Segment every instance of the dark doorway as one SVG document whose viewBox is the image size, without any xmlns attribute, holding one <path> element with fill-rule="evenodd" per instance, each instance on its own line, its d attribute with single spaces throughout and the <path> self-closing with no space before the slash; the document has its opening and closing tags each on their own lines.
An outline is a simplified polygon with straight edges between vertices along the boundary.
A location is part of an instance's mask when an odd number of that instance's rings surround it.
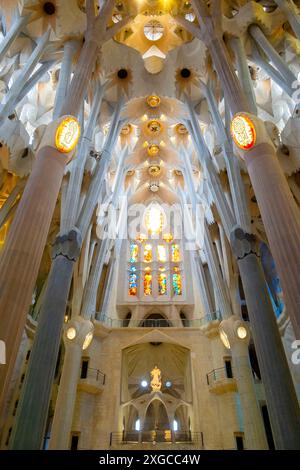
<svg viewBox="0 0 300 470">
<path fill-rule="evenodd" d="M 73 450 L 78 450 L 79 436 L 79 434 L 72 434 L 71 439 L 71 446 L 70 450 L 75 451 Z"/>
<path fill-rule="evenodd" d="M 80 378 L 84 379 L 87 378 L 88 368 L 89 360 L 87 359 L 83 359 L 82 362 L 81 369 L 81 373 Z"/>
<path fill-rule="evenodd" d="M 236 449 L 239 450 L 244 450 L 244 445 L 243 436 L 241 435 L 235 435 L 236 445 Z"/>
<path fill-rule="evenodd" d="M 231 361 L 232 360 L 227 359 L 226 361 L 225 359 L 225 366 L 226 374 L 227 378 L 233 378 L 232 368 Z"/>
</svg>

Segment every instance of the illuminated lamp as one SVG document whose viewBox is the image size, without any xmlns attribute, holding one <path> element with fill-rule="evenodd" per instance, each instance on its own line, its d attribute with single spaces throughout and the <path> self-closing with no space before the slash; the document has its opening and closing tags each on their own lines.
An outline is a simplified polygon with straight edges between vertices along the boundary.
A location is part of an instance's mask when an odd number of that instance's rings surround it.
<svg viewBox="0 0 300 470">
<path fill-rule="evenodd" d="M 255 145 L 256 141 L 256 131 L 255 126 L 253 122 L 247 115 L 242 113 L 237 113 L 233 118 L 231 122 L 231 126 L 230 128 L 232 137 L 235 143 L 240 149 L 245 150 L 249 150 Z"/>
<path fill-rule="evenodd" d="M 150 95 L 149 97 L 148 95 L 147 101 L 148 105 L 152 108 L 155 108 L 159 106 L 161 101 L 160 97 L 155 95 Z"/>
<path fill-rule="evenodd" d="M 220 338 L 224 346 L 228 349 L 230 349 L 230 342 L 228 336 L 224 330 L 220 328 Z"/>
<path fill-rule="evenodd" d="M 55 137 L 55 145 L 58 151 L 62 153 L 68 153 L 75 149 L 79 139 L 80 135 L 80 125 L 78 121 L 75 117 L 71 116 L 67 116 L 61 121 L 56 130 Z"/>
<path fill-rule="evenodd" d="M 77 332 L 75 328 L 73 327 L 69 327 L 67 330 L 66 335 L 69 340 L 73 340 L 77 336 Z"/>
<path fill-rule="evenodd" d="M 84 350 L 86 350 L 89 346 L 90 345 L 93 338 L 93 333 L 92 331 L 88 333 L 87 334 L 84 341 L 82 348 Z"/>
<path fill-rule="evenodd" d="M 239 338 L 240 339 L 244 339 L 246 338 L 248 333 L 247 334 L 247 329 L 243 326 L 239 326 L 236 331 L 237 335 Z"/>
</svg>

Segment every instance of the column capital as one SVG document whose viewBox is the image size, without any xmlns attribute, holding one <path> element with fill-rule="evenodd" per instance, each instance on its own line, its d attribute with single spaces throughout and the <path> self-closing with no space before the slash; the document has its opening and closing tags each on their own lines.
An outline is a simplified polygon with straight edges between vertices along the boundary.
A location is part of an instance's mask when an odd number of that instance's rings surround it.
<svg viewBox="0 0 300 470">
<path fill-rule="evenodd" d="M 64 342 L 66 346 L 70 346 L 74 345 L 78 346 L 84 350 L 88 348 L 93 338 L 94 332 L 94 326 L 92 322 L 79 316 L 69 321 L 66 325 L 64 333 Z"/>
<path fill-rule="evenodd" d="M 248 323 L 236 315 L 232 315 L 232 316 L 222 321 L 219 326 L 220 337 L 225 347 L 230 350 L 238 348 L 240 354 L 246 350 L 247 352 L 250 339 L 250 329 Z"/>
<path fill-rule="evenodd" d="M 80 251 L 82 243 L 82 239 L 80 231 L 74 226 L 68 233 L 57 236 L 54 243 L 52 250 L 52 260 L 56 259 L 58 256 L 62 256 L 66 258 L 71 261 L 75 262 L 78 258 Z"/>
<path fill-rule="evenodd" d="M 242 259 L 251 254 L 253 254 L 258 257 L 259 256 L 257 250 L 256 243 L 256 239 L 255 235 L 247 233 L 241 227 L 237 226 L 233 228 L 230 234 L 230 242 L 233 252 L 235 256 L 238 260 Z"/>
</svg>

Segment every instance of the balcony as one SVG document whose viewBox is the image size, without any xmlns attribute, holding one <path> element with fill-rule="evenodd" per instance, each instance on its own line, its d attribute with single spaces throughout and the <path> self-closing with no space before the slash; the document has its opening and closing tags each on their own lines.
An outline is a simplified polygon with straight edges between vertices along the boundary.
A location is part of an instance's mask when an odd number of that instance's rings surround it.
<svg viewBox="0 0 300 470">
<path fill-rule="evenodd" d="M 209 387 L 210 392 L 217 394 L 222 394 L 224 393 L 237 391 L 237 387 L 235 378 L 233 377 L 232 372 L 227 370 L 225 366 L 221 368 L 215 369 L 208 373 L 206 377 L 207 377 L 207 383 Z"/>
<path fill-rule="evenodd" d="M 193 448 L 202 449 L 204 448 L 203 436 L 203 432 L 176 431 L 169 430 L 154 430 L 150 431 L 127 431 L 122 433 L 116 432 L 112 432 L 110 435 L 110 448 L 132 448 L 147 448 L 151 449 L 155 448 L 164 449 L 180 448 L 185 449 Z"/>
<path fill-rule="evenodd" d="M 98 369 L 91 368 L 89 367 L 86 372 L 86 376 L 79 379 L 78 385 L 78 389 L 92 394 L 98 394 L 102 392 L 104 388 L 105 384 L 105 374 L 103 373 Z"/>
<path fill-rule="evenodd" d="M 188 320 L 187 318 L 179 319 L 154 318 L 134 319 L 125 319 L 111 318 L 106 315 L 102 315 L 96 314 L 96 318 L 100 318 L 100 322 L 105 326 L 109 328 L 182 328 L 200 328 L 206 335 L 206 331 L 218 330 L 218 326 L 222 318 L 219 312 L 213 312 L 201 318 Z"/>
</svg>

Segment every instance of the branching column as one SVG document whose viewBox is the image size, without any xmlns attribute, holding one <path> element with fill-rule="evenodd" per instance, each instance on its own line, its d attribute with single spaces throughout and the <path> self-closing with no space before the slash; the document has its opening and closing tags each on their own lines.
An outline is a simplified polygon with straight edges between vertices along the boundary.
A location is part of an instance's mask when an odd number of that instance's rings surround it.
<svg viewBox="0 0 300 470">
<path fill-rule="evenodd" d="M 9 382 L 15 360 L 37 276 L 53 213 L 68 156 L 59 152 L 53 143 L 51 147 L 47 145 L 38 151 L 35 165 L 27 183 L 23 196 L 15 215 L 0 261 L 0 322 L 1 340 L 6 341 L 7 359 L 7 364 L 1 368 L 0 373 L 1 404 Z M 94 67 L 99 52 L 103 43 L 112 37 L 120 27 L 124 26 L 124 21 L 112 28 L 107 30 L 106 26 L 115 2 L 108 0 L 97 17 L 95 17 L 94 1 L 88 0 L 86 5 L 87 17 L 87 27 L 84 44 L 82 48 L 75 72 L 60 114 L 77 116 L 86 92 L 86 88 Z M 35 61 L 39 55 L 39 51 L 47 37 L 45 36 L 33 52 Z M 24 69 L 28 72 L 28 64 Z"/>
<path fill-rule="evenodd" d="M 271 249 L 282 284 L 288 310 L 297 335 L 300 336 L 300 315 L 299 311 L 300 299 L 299 281 L 300 277 L 300 229 L 299 212 L 275 153 L 275 149 L 267 142 L 256 146 L 248 152 L 245 160 L 261 213 Z M 225 97 L 229 105 L 232 115 L 241 112 L 251 112 L 251 108 L 237 78 L 228 52 L 222 36 L 221 11 L 220 0 L 214 0 L 212 4 L 212 16 L 203 0 L 193 0 L 192 3 L 199 22 L 198 37 L 204 41 L 210 53 L 224 91 Z"/>
</svg>

